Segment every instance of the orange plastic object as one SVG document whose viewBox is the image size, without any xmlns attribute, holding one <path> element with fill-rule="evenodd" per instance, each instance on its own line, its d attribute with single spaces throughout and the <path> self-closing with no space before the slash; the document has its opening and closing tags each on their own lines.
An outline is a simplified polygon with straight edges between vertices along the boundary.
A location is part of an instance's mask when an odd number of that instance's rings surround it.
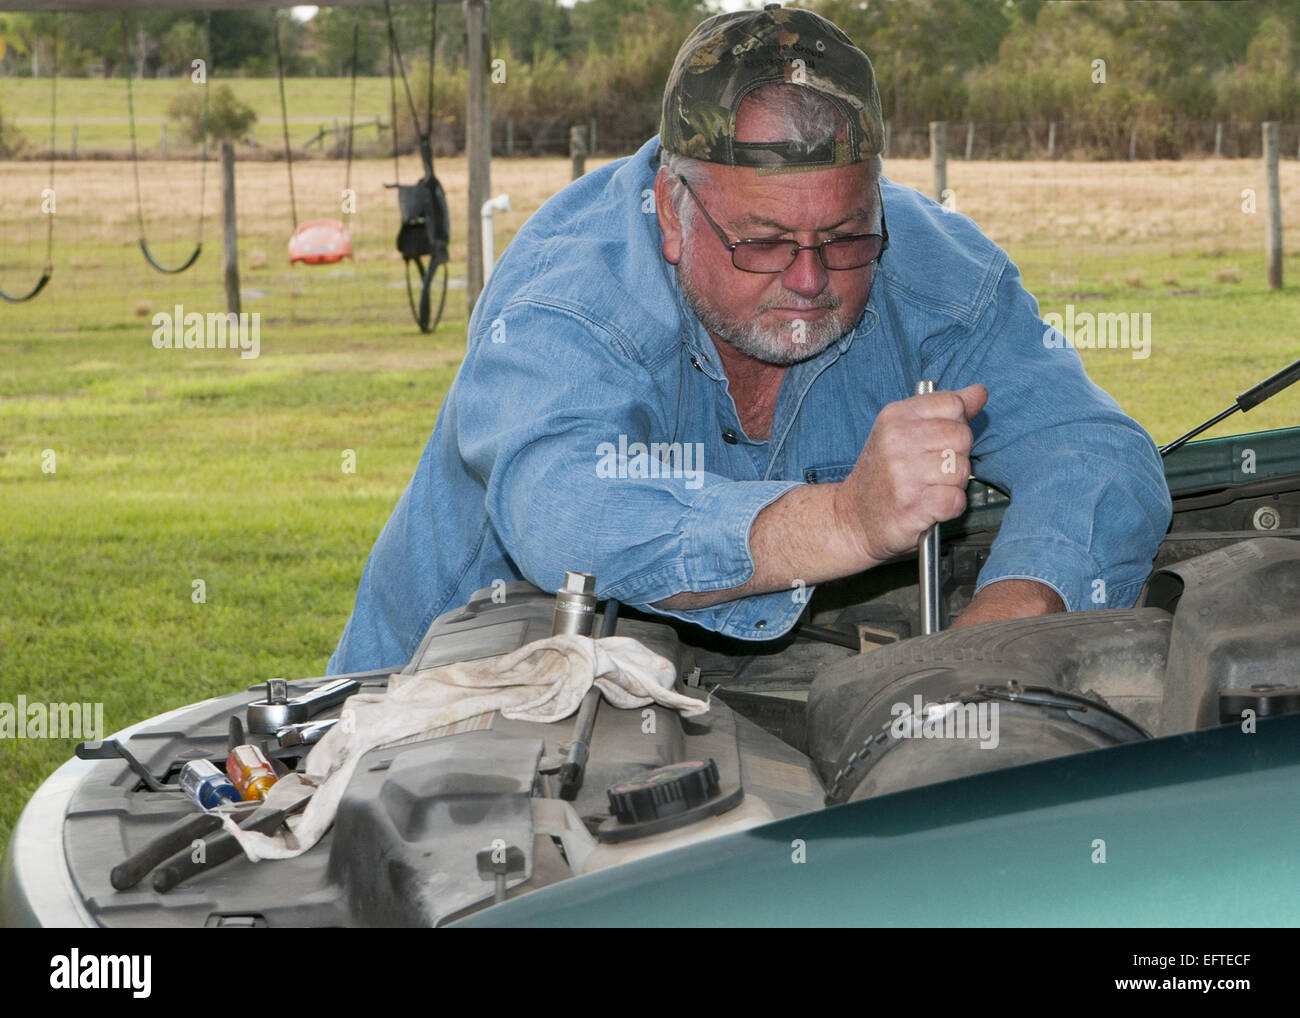
<svg viewBox="0 0 1300 1018">
<path fill-rule="evenodd" d="M 273 767 L 259 748 L 250 744 L 235 746 L 227 758 L 227 775 L 239 791 L 244 800 L 264 799 L 267 793 L 277 780 Z"/>
<path fill-rule="evenodd" d="M 352 258 L 352 242 L 350 232 L 341 221 L 327 219 L 317 219 L 302 224 L 291 238 L 288 245 L 291 264 L 301 261 L 311 264 L 324 264 L 337 262 L 345 258 Z"/>
</svg>

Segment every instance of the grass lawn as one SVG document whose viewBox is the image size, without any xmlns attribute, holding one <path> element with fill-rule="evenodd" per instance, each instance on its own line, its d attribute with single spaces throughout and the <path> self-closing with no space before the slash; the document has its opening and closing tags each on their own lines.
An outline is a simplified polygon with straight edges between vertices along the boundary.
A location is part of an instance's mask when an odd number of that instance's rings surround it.
<svg viewBox="0 0 1300 1018">
<path fill-rule="evenodd" d="M 216 178 L 208 179 L 205 252 L 193 271 L 173 278 L 151 272 L 135 250 L 134 197 L 124 163 L 60 165 L 54 281 L 37 301 L 0 310 L 0 702 L 101 701 L 110 732 L 161 711 L 270 678 L 320 675 L 345 622 L 366 555 L 415 465 L 462 355 L 465 324 L 463 290 L 451 290 L 447 317 L 434 337 L 421 336 L 409 320 L 393 238 L 397 226 L 391 164 L 378 159 L 353 167 L 360 205 L 352 224 L 358 258 L 337 266 L 289 269 L 282 250 L 291 228 L 281 165 L 240 164 L 239 191 L 244 310 L 261 312 L 261 358 L 245 361 L 232 351 L 155 351 L 150 315 L 179 303 L 195 311 L 221 308 Z M 1161 441 L 1228 406 L 1237 393 L 1300 355 L 1296 200 L 1288 202 L 1289 290 L 1270 294 L 1263 285 L 1262 216 L 1241 212 L 1241 189 L 1261 186 L 1254 162 L 1208 161 L 1196 164 L 953 164 L 949 174 L 959 205 L 1012 253 L 1045 311 L 1150 312 L 1153 321 L 1152 356 L 1139 361 L 1120 349 L 1088 352 L 1088 371 Z M 0 282 L 12 291 L 29 286 L 44 255 L 44 222 L 37 211 L 44 168 L 0 163 Z M 197 185 L 193 165 L 146 165 L 146 224 L 161 256 L 178 261 L 192 242 Z M 0 848 L 33 790 L 73 751 L 71 741 L 0 741 Z M 514 209 L 499 222 L 498 252 L 531 211 L 568 180 L 565 160 L 494 161 L 493 193 L 510 192 Z M 299 218 L 334 214 L 340 166 L 314 161 L 298 180 Z M 1212 431 L 1212 435 L 1300 424 L 1300 388 Z M 439 163 L 454 213 L 453 277 L 464 272 L 465 162 L 452 158 Z M 926 164 L 897 160 L 885 172 L 904 183 L 927 187 Z M 1283 193 L 1300 195 L 1300 167 L 1286 162 Z M 342 470 L 344 451 L 355 451 L 356 473 Z M 196 579 L 206 586 L 205 604 L 191 599 Z M 54 451 L 55 472 L 42 472 L 47 449 Z"/>
<path fill-rule="evenodd" d="M 78 150 L 130 151 L 126 79 L 59 79 L 56 148 L 65 152 L 71 147 L 73 122 L 78 126 Z M 315 136 L 322 126 L 346 125 L 350 98 L 350 79 L 344 78 L 287 78 L 285 91 L 291 141 L 298 146 Z M 0 110 L 15 120 L 20 133 L 43 152 L 49 141 L 50 81 L 27 78 L 0 78 Z M 160 126 L 175 95 L 187 89 L 200 87 L 185 79 L 148 79 L 132 81 L 139 146 L 152 150 L 159 144 Z M 282 147 L 278 84 L 275 78 L 214 78 L 212 84 L 229 84 L 238 99 L 253 107 L 259 116 L 254 128 L 255 138 L 263 145 Z M 387 78 L 368 77 L 357 80 L 356 124 L 372 124 L 377 116 L 387 125 L 390 120 L 390 92 Z M 357 145 L 374 143 L 375 130 L 358 128 Z M 179 123 L 173 120 L 168 127 L 169 145 L 180 144 Z M 391 137 L 385 134 L 385 144 L 391 145 Z"/>
</svg>

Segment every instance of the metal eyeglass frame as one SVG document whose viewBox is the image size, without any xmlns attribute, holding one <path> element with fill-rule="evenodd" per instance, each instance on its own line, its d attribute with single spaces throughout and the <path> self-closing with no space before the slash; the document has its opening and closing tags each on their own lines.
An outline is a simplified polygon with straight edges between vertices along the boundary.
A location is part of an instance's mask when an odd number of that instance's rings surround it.
<svg viewBox="0 0 1300 1018">
<path fill-rule="evenodd" d="M 725 233 L 708 212 L 683 175 L 678 174 L 678 178 L 720 240 L 730 253 L 733 266 L 739 271 L 757 274 L 778 274 L 789 270 L 802 250 L 815 250 L 822 266 L 828 271 L 851 271 L 879 263 L 888 245 L 889 240 L 883 206 L 883 197 L 877 180 L 877 191 L 881 212 L 881 232 L 832 238 L 815 245 L 793 245 L 789 262 L 781 269 L 760 269 L 744 268 L 736 263 L 736 251 L 742 245 L 762 244 L 771 247 L 784 242 L 764 239 L 742 238 L 730 243 Z M 881 239 L 881 248 L 873 258 L 859 265 L 844 267 L 833 267 L 827 264 L 824 250 L 826 245 L 864 239 L 874 237 Z"/>
</svg>

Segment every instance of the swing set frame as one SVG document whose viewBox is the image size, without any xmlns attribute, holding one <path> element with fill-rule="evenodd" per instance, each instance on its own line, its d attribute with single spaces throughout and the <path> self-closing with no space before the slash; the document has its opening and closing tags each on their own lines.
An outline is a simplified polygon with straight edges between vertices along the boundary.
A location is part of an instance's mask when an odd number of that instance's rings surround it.
<svg viewBox="0 0 1300 1018">
<path fill-rule="evenodd" d="M 465 12 L 467 66 L 469 73 L 466 101 L 466 151 L 469 170 L 466 228 L 467 262 L 466 308 L 471 311 L 484 284 L 483 247 L 478 211 L 490 197 L 491 136 L 489 91 L 490 85 L 489 0 L 389 0 L 393 5 L 415 3 L 460 4 Z M 278 9 L 297 6 L 296 0 L 0 0 L 0 7 L 8 11 L 66 12 L 160 10 L 181 11 L 208 11 Z M 322 7 L 380 7 L 385 0 L 328 0 Z"/>
</svg>

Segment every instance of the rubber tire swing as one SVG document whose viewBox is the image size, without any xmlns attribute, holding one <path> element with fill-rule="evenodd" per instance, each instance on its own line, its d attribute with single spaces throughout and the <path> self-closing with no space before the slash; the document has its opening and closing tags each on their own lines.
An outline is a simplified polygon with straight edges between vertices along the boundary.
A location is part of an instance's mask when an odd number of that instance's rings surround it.
<svg viewBox="0 0 1300 1018">
<path fill-rule="evenodd" d="M 401 220 L 396 246 L 404 261 L 408 299 L 413 319 L 422 333 L 432 333 L 443 315 L 447 296 L 450 230 L 445 193 L 434 172 L 432 150 L 434 95 L 434 73 L 437 35 L 436 0 L 430 0 L 429 72 L 426 117 L 422 128 L 402 58 L 389 2 L 384 0 L 389 48 L 390 103 L 393 126 L 393 151 L 395 182 L 384 187 L 397 190 Z M 397 124 L 396 72 L 400 73 L 424 169 L 424 177 L 416 184 L 400 184 Z M 436 313 L 432 312 L 431 291 L 438 267 L 443 269 L 441 293 Z M 419 284 L 418 303 L 412 283 L 412 263 L 416 268 Z"/>
</svg>

